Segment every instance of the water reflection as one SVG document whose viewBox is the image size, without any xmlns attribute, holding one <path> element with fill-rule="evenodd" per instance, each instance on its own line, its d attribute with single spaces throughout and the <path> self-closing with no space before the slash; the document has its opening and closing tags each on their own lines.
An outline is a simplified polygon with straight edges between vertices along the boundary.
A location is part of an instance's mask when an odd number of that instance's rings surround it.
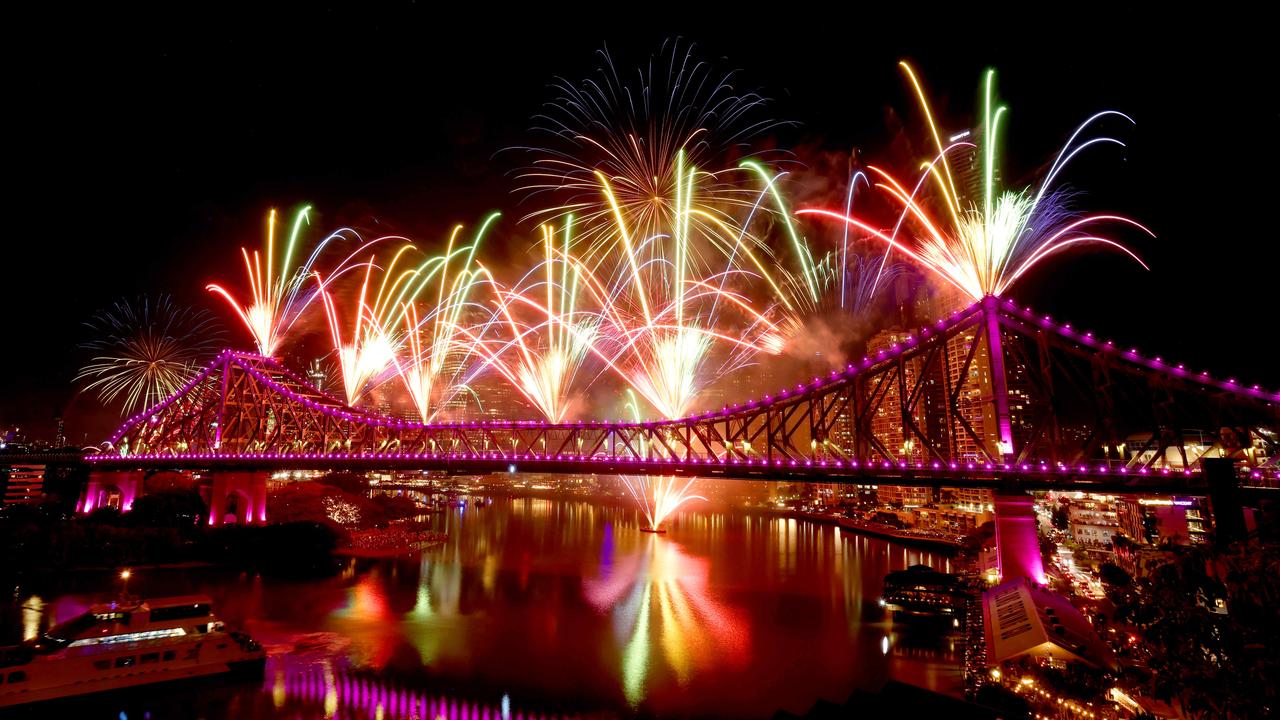
<svg viewBox="0 0 1280 720">
<path fill-rule="evenodd" d="M 612 539 L 612 527 L 607 527 L 598 577 L 583 579 L 585 596 L 598 611 L 611 614 L 615 638 L 623 649 L 619 655 L 624 694 L 632 707 L 640 705 L 655 659 L 650 656 L 657 650 L 680 686 L 687 686 L 695 668 L 702 668 L 714 662 L 731 669 L 746 663 L 749 649 L 749 628 L 742 612 L 727 607 L 708 592 L 709 561 L 704 558 L 693 557 L 682 551 L 676 542 L 649 533 L 640 538 L 640 548 L 630 551 L 616 549 Z"/>
<path fill-rule="evenodd" d="M 303 717 L 388 719 L 397 718 L 431 718 L 435 720 L 516 720 L 570 717 L 560 714 L 540 712 L 526 714 L 525 710 L 513 707 L 507 695 L 494 704 L 420 691 L 377 678 L 345 671 L 328 662 L 313 664 L 296 661 L 286 657 L 276 657 L 268 664 L 264 692 L 270 694 L 275 709 L 283 713 L 296 713 Z"/>
<path fill-rule="evenodd" d="M 374 717 L 381 706 L 384 717 L 436 717 L 499 717 L 504 695 L 510 707 L 562 712 L 616 712 L 656 715 L 769 717 L 779 710 L 802 713 L 819 697 L 842 701 L 857 687 L 876 688 L 892 677 L 943 691 L 959 690 L 959 652 L 951 641 L 913 637 L 884 618 L 876 603 L 885 573 L 919 563 L 951 571 L 951 558 L 786 517 L 737 511 L 713 500 L 672 516 L 666 536 L 640 532 L 646 520 L 633 505 L 580 499 L 500 498 L 430 514 L 431 529 L 448 533 L 448 542 L 417 555 L 393 560 L 351 562 L 337 577 L 308 581 L 266 579 L 222 571 L 138 572 L 129 587 L 142 596 L 206 593 L 214 597 L 219 615 L 231 625 L 246 628 L 268 648 L 271 664 L 265 685 L 232 690 L 232 701 L 200 691 L 197 702 L 235 702 L 239 718 Z M 21 636 L 73 615 L 112 587 L 72 578 L 64 586 L 31 593 L 5 632 Z M 197 717 L 184 699 L 168 717 Z M 88 717 L 115 718 L 96 707 Z M 150 693 L 141 710 L 158 707 Z"/>
</svg>

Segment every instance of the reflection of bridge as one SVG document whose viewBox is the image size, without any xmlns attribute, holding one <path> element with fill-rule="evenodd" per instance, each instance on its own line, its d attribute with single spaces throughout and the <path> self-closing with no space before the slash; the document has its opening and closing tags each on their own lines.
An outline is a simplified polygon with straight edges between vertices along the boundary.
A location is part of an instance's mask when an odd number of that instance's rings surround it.
<svg viewBox="0 0 1280 720">
<path fill-rule="evenodd" d="M 554 720 L 565 715 L 543 712 L 528 712 L 511 706 L 507 697 L 495 704 L 430 693 L 409 684 L 398 685 L 370 673 L 358 674 L 326 662 L 311 664 L 291 660 L 287 654 L 269 658 L 263 691 L 270 694 L 278 707 L 288 704 L 290 708 L 314 711 L 323 706 L 325 717 L 334 717 L 343 707 L 351 712 L 351 716 L 376 717 L 416 717 L 446 720 Z"/>
<path fill-rule="evenodd" d="M 991 482 L 1012 478 L 1047 484 L 1086 482 L 1129 483 L 1131 478 L 1177 478 L 1197 474 L 1204 457 L 1237 458 L 1254 479 L 1275 478 L 1280 395 L 1199 374 L 1116 347 L 990 296 L 883 352 L 822 378 L 721 410 L 669 421 L 564 423 L 483 421 L 425 424 L 377 415 L 320 392 L 269 358 L 227 351 L 179 393 L 127 421 L 110 440 L 111 451 L 85 458 L 99 467 L 231 468 L 294 467 L 337 468 L 442 468 L 480 472 L 508 470 L 650 474 L 690 473 L 744 477 L 846 479 L 896 477 L 927 483 L 962 478 Z M 1187 428 L 1209 428 L 1189 438 Z"/>
</svg>

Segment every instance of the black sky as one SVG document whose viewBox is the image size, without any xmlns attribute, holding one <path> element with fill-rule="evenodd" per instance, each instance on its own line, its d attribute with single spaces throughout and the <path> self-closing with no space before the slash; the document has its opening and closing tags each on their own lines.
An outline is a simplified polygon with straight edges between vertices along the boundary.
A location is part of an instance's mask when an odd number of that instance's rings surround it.
<svg viewBox="0 0 1280 720">
<path fill-rule="evenodd" d="M 1275 356 L 1280 250 L 1274 220 L 1280 141 L 1274 38 L 1263 37 L 1268 20 L 1220 5 L 1217 16 L 1184 17 L 1139 11 L 1022 5 L 1008 12 L 977 4 L 955 4 L 943 18 L 914 5 L 872 12 L 851 3 L 838 9 L 785 5 L 721 14 L 600 6 L 563 17 L 477 5 L 470 17 L 447 17 L 439 7 L 398 4 L 230 12 L 215 6 L 182 14 L 93 15 L 60 5 L 6 21 L 8 218 L 0 296 L 6 330 L 0 356 L 0 424 L 20 422 L 47 434 L 55 414 L 67 413 L 71 440 L 94 440 L 110 426 L 71 386 L 84 319 L 118 297 L 161 291 L 224 313 L 202 289 L 212 279 L 240 282 L 235 248 L 258 245 L 266 209 L 313 203 L 320 230 L 371 219 L 417 238 L 436 238 L 449 226 L 501 208 L 511 223 L 520 215 L 508 173 L 516 163 L 496 151 L 529 140 L 528 127 L 556 75 L 582 79 L 596 68 L 596 51 L 605 44 L 624 65 L 647 57 L 667 37 L 684 36 L 775 99 L 774 115 L 801 123 L 782 140 L 835 151 L 858 146 L 873 156 L 893 139 L 885 117 L 891 108 L 921 131 L 896 61 L 909 57 L 921 71 L 948 126 L 970 118 L 982 69 L 998 67 L 1001 98 L 1011 106 L 1006 168 L 1011 176 L 1032 172 L 1054 153 L 1077 123 L 1098 109 L 1119 108 L 1137 119 L 1124 152 L 1105 151 L 1083 161 L 1070 183 L 1086 192 L 1084 207 L 1126 213 L 1153 228 L 1159 239 L 1136 243 L 1152 272 L 1092 253 L 1030 276 L 1013 292 L 1021 301 L 1109 337 L 1204 368 L 1275 388 L 1280 382 Z"/>
</svg>

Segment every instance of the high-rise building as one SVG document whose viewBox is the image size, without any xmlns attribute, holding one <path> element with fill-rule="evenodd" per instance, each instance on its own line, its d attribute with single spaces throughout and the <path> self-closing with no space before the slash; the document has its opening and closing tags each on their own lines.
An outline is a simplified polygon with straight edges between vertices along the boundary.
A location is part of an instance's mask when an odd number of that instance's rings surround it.
<svg viewBox="0 0 1280 720">
<path fill-rule="evenodd" d="M 1111 543 L 1113 537 L 1119 531 L 1119 523 L 1115 499 L 1110 497 L 1087 495 L 1082 498 L 1072 499 L 1068 509 L 1068 526 L 1071 537 L 1078 543 L 1088 545 L 1106 545 Z"/>
<path fill-rule="evenodd" d="M 967 145 L 958 145 L 947 154 L 947 161 L 956 190 L 962 200 L 981 198 L 983 191 L 983 179 L 982 156 L 976 140 L 982 133 L 981 128 L 959 130 L 948 137 L 950 143 L 971 143 Z M 995 177 L 998 181 L 999 174 L 997 169 Z"/>
<path fill-rule="evenodd" d="M 989 343 L 981 326 L 973 325 L 954 334 L 946 343 L 945 378 L 941 378 L 933 398 L 936 418 L 946 418 L 935 431 L 939 437 L 947 437 L 951 445 L 951 458 L 960 461 L 982 461 L 988 456 L 999 459 L 1003 454 L 999 447 L 999 426 L 996 409 L 995 386 Z M 1006 328 L 1001 327 L 1001 346 L 1004 357 L 1004 370 L 1014 454 L 1031 438 L 1039 399 L 1034 394 L 1029 367 L 1012 350 L 1021 340 Z M 973 301 L 953 287 L 935 293 L 932 299 L 932 311 L 936 317 L 943 317 Z M 963 423 L 947 417 L 946 406 L 952 393 L 956 395 L 956 410 Z"/>
<path fill-rule="evenodd" d="M 326 374 L 322 366 L 321 359 L 316 358 L 311 361 L 306 372 L 307 379 L 314 387 L 322 392 L 326 391 Z"/>
<path fill-rule="evenodd" d="M 870 421 L 872 436 L 896 459 L 919 460 L 923 452 L 918 435 L 903 422 L 903 402 L 908 401 L 918 379 L 919 361 L 913 358 L 900 365 L 902 378 L 894 376 L 884 381 L 881 392 L 881 398 Z M 897 351 L 901 343 L 905 343 L 911 333 L 895 328 L 879 331 L 868 340 L 867 349 L 868 356 L 874 359 L 882 353 L 888 355 Z M 924 408 L 916 404 L 910 415 L 917 428 L 925 424 Z"/>
<path fill-rule="evenodd" d="M 530 409 L 522 400 L 520 395 L 506 378 L 494 372 L 481 373 L 470 384 L 479 405 L 477 409 L 474 405 L 468 409 L 469 415 L 477 415 L 492 419 L 525 419 L 531 416 Z"/>
<path fill-rule="evenodd" d="M 908 508 L 926 506 L 933 502 L 933 493 L 931 488 L 918 486 L 878 485 L 877 490 L 877 500 L 880 504 L 896 507 Z"/>
<path fill-rule="evenodd" d="M 993 406 L 992 381 L 987 343 L 979 343 L 977 327 L 969 327 L 948 339 L 946 348 L 947 370 L 947 385 L 956 398 L 956 412 L 964 422 L 952 422 L 952 458 L 960 461 L 984 459 L 986 451 L 995 456 L 994 439 L 998 436 L 996 418 Z"/>
</svg>

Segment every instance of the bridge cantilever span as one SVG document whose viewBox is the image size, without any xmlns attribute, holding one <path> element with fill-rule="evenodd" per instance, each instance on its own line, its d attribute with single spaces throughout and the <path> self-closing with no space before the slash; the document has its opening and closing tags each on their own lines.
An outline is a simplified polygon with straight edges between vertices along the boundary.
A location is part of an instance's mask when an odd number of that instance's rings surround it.
<svg viewBox="0 0 1280 720">
<path fill-rule="evenodd" d="M 858 482 L 896 476 L 916 482 L 969 481 L 996 484 L 1014 477 L 1029 482 L 1134 486 L 1165 480 L 1193 483 L 1202 457 L 1234 457 L 1254 480 L 1274 481 L 1280 394 L 1215 378 L 1118 348 L 1004 300 L 988 297 L 843 370 L 743 403 L 675 420 L 624 422 L 471 421 L 429 424 L 391 418 L 352 406 L 313 387 L 273 359 L 227 350 L 179 392 L 125 422 L 90 462 L 101 467 L 262 467 L 441 468 L 466 472 L 523 471 L 640 474 L 688 474 Z"/>
</svg>

